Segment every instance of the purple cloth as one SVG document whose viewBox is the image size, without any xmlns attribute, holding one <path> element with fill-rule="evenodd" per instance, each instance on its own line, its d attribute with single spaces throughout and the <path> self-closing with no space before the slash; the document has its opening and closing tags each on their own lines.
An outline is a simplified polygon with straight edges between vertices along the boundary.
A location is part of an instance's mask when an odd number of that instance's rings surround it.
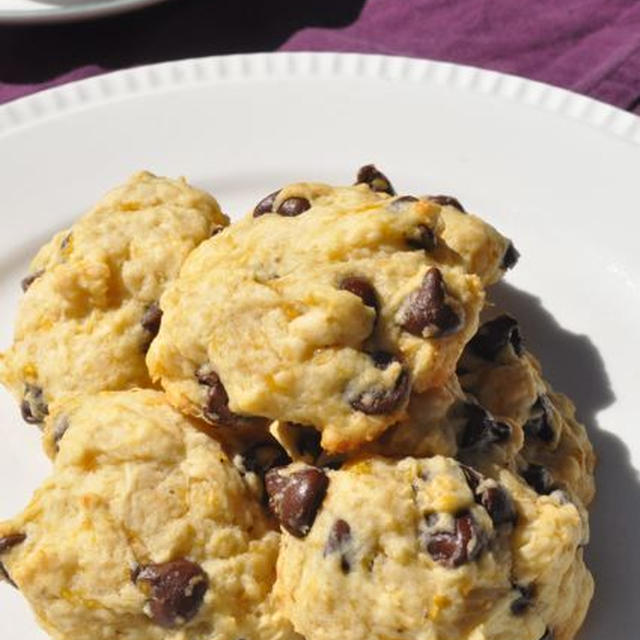
<svg viewBox="0 0 640 640">
<path fill-rule="evenodd" d="M 516 0 L 370 0 L 356 23 L 338 31 L 305 29 L 294 35 L 283 48 L 289 50 L 322 50 L 376 52 L 452 61 L 516 74 L 573 90 L 627 109 L 637 108 L 640 95 L 640 2 L 633 0 L 549 0 L 527 3 Z"/>
<path fill-rule="evenodd" d="M 452 61 L 512 73 L 561 86 L 640 113 L 640 0 L 540 0 L 532 4 L 514 0 L 308 0 L 300 4 L 290 0 L 237 0 L 233 3 L 215 3 L 208 0 L 178 0 L 107 20 L 58 26 L 0 28 L 0 103 L 49 87 L 112 69 L 186 57 L 257 50 L 296 50 L 374 52 Z"/>
</svg>

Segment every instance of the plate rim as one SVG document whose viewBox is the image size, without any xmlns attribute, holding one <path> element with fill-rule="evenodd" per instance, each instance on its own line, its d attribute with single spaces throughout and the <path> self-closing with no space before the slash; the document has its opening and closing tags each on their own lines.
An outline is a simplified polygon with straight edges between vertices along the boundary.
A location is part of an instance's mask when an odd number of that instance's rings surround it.
<svg viewBox="0 0 640 640">
<path fill-rule="evenodd" d="M 267 52 L 219 55 L 184 59 L 139 66 L 96 75 L 37 92 L 0 105 L 0 138 L 46 119 L 142 95 L 160 94 L 186 87 L 217 84 L 225 82 L 273 79 L 357 77 L 415 84 L 447 86 L 472 93 L 496 97 L 505 101 L 550 112 L 599 129 L 617 138 L 640 146 L 640 117 L 620 108 L 570 90 L 511 74 L 443 61 L 376 54 L 301 51 L 297 52 Z M 166 0 L 132 0 L 140 4 Z"/>
<path fill-rule="evenodd" d="M 0 24 L 38 24 L 81 21 L 110 16 L 131 11 L 167 1 L 168 0 L 113 0 L 109 2 L 89 2 L 81 6 L 25 10 L 10 10 L 0 11 Z"/>
<path fill-rule="evenodd" d="M 408 82 L 428 92 L 432 88 L 447 87 L 472 94 L 493 97 L 501 104 L 528 107 L 557 115 L 568 122 L 580 122 L 609 135 L 613 139 L 626 141 L 633 146 L 633 153 L 640 152 L 640 118 L 617 108 L 570 91 L 511 75 L 448 63 L 399 57 L 359 54 L 315 53 L 296 53 L 247 54 L 190 59 L 144 66 L 110 73 L 62 85 L 0 106 L 0 140 L 15 133 L 17 142 L 21 133 L 32 127 L 46 126 L 51 118 L 73 118 L 75 113 L 89 112 L 95 108 L 108 108 L 112 104 L 122 104 L 136 97 L 174 95 L 185 89 L 216 86 L 231 82 L 248 84 L 255 80 L 289 80 L 294 83 L 297 78 L 317 81 L 337 79 L 364 78 L 376 81 Z M 615 429 L 610 430 L 603 421 L 598 420 L 598 432 L 612 433 L 632 451 L 634 443 Z M 0 163 L 7 155 L 0 150 Z M 592 561 L 590 567 L 603 566 Z M 599 486 L 600 491 L 606 486 L 602 481 Z"/>
</svg>

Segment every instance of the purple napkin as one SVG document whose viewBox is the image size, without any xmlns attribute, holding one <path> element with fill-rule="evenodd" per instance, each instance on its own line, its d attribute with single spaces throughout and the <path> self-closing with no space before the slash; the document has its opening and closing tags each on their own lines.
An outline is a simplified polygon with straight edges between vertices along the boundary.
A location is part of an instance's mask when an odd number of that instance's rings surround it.
<svg viewBox="0 0 640 640">
<path fill-rule="evenodd" d="M 230 7 L 202 0 L 180 0 L 139 12 L 93 23 L 44 27 L 0 27 L 0 103 L 52 86 L 105 71 L 158 61 L 213 54 L 276 49 L 295 50 L 369 52 L 411 56 L 462 63 L 516 74 L 561 86 L 640 113 L 640 0 L 540 0 L 528 3 L 517 0 L 330 0 L 294 3 L 290 0 L 239 0 Z"/>
<path fill-rule="evenodd" d="M 101 67 L 94 65 L 90 65 L 85 67 L 81 67 L 47 81 L 37 84 L 28 84 L 30 83 L 18 84 L 0 83 L 0 103 L 6 102 L 45 89 L 96 75 L 105 71 Z"/>
<path fill-rule="evenodd" d="M 516 74 L 573 90 L 626 109 L 640 111 L 640 3 L 636 0 L 542 0 L 528 3 L 517 0 L 369 0 L 356 23 L 339 30 L 304 29 L 292 37 L 282 49 L 298 50 L 374 52 L 450 61 Z"/>
</svg>

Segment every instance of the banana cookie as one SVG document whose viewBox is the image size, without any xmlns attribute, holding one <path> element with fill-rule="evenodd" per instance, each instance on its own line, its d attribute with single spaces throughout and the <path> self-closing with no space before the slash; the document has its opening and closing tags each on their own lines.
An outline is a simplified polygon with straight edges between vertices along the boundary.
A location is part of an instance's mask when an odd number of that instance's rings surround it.
<svg viewBox="0 0 640 640">
<path fill-rule="evenodd" d="M 313 640 L 333 640 L 341 637 L 353 640 L 571 640 L 581 624 L 593 592 L 593 581 L 582 560 L 583 523 L 578 509 L 559 492 L 541 496 L 511 472 L 497 467 L 489 477 L 450 458 L 438 456 L 426 459 L 406 458 L 397 462 L 375 457 L 352 462 L 335 471 L 299 464 L 268 472 L 266 482 L 272 510 L 280 518 L 283 534 L 275 593 L 279 605 L 300 633 Z"/>
<path fill-rule="evenodd" d="M 478 259 L 464 259 L 440 240 L 447 231 L 441 216 L 445 208 L 436 201 L 394 196 L 384 190 L 377 171 L 350 188 L 311 183 L 293 184 L 264 198 L 250 215 L 201 245 L 186 261 L 179 278 L 169 286 L 161 301 L 163 323 L 146 359 L 153 379 L 161 382 L 173 404 L 186 412 L 219 424 L 238 425 L 255 416 L 310 425 L 322 432 L 322 446 L 329 451 L 347 451 L 369 441 L 406 416 L 411 391 L 422 392 L 441 386 L 451 377 L 463 347 L 476 331 L 478 315 L 484 303 L 484 282 L 495 277 Z M 502 253 L 509 242 L 494 231 L 490 235 L 499 239 Z"/>
<path fill-rule="evenodd" d="M 158 329 L 161 317 L 158 301 L 168 282 L 176 277 L 183 261 L 191 250 L 228 222 L 211 196 L 190 186 L 183 180 L 170 180 L 144 172 L 133 175 L 127 183 L 111 192 L 69 229 L 59 233 L 38 252 L 22 285 L 25 292 L 18 311 L 13 346 L 0 357 L 0 379 L 20 402 L 22 415 L 27 422 L 41 423 L 47 413 L 49 403 L 67 392 L 87 393 L 151 385 L 144 361 L 145 352 Z"/>
<path fill-rule="evenodd" d="M 70 398 L 56 404 L 53 419 L 66 421 L 66 427 L 58 433 L 58 450 L 52 475 L 41 486 L 26 509 L 13 520 L 0 525 L 0 558 L 6 578 L 15 584 L 31 604 L 42 627 L 58 640 L 130 639 L 161 640 L 292 640 L 299 638 L 270 601 L 280 537 L 217 442 L 168 405 L 162 393 L 151 390 L 131 390 Z"/>
</svg>

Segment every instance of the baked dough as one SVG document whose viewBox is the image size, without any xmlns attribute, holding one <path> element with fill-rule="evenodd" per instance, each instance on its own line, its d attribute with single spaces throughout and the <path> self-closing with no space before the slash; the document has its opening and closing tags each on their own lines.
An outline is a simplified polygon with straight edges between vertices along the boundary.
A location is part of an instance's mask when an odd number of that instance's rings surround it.
<svg viewBox="0 0 640 640">
<path fill-rule="evenodd" d="M 324 184 L 303 183 L 286 186 L 252 214 L 201 245 L 189 256 L 179 277 L 162 297 L 163 323 L 146 359 L 153 379 L 162 383 L 172 403 L 183 411 L 219 423 L 235 424 L 252 415 L 310 425 L 322 432 L 322 446 L 330 452 L 350 450 L 375 438 L 392 424 L 405 417 L 410 389 L 421 392 L 440 386 L 451 376 L 463 347 L 476 330 L 478 314 L 485 300 L 481 279 L 449 251 L 443 263 L 432 253 L 442 227 L 439 204 L 414 199 L 393 198 L 362 184 L 351 187 L 332 187 Z"/>
<path fill-rule="evenodd" d="M 120 638 L 124 640 L 236 640 L 243 637 L 259 640 L 300 640 L 271 602 L 270 594 L 274 579 L 280 537 L 217 442 L 168 405 L 162 393 L 151 390 L 138 390 L 69 397 L 53 405 L 50 420 L 66 420 L 66 430 L 60 430 L 53 473 L 40 487 L 26 509 L 12 521 L 0 524 L 0 559 L 7 573 L 30 603 L 42 627 L 58 640 L 88 640 Z"/>
<path fill-rule="evenodd" d="M 31 264 L 30 275 L 22 282 L 25 292 L 18 311 L 13 346 L 0 357 L 0 378 L 20 402 L 23 416 L 29 422 L 41 423 L 47 413 L 49 404 L 69 392 L 91 393 L 99 391 L 151 386 L 144 360 L 146 350 L 160 324 L 159 298 L 169 282 L 176 277 L 183 262 L 192 249 L 228 222 L 214 198 L 181 180 L 171 180 L 143 172 L 134 175 L 122 186 L 113 190 L 69 229 L 56 234 L 38 253 Z"/>
<path fill-rule="evenodd" d="M 509 316 L 501 315 L 484 323 L 477 335 L 484 336 L 484 340 L 473 339 L 466 348 L 459 365 L 461 387 L 470 394 L 487 410 L 496 417 L 515 423 L 521 431 L 522 444 L 516 462 L 522 473 L 542 492 L 558 487 L 566 490 L 585 506 L 589 506 L 595 494 L 594 472 L 595 456 L 586 429 L 576 418 L 576 408 L 568 397 L 554 391 L 549 383 L 543 378 L 541 366 L 536 357 L 524 348 L 515 319 Z M 495 348 L 487 347 L 493 343 Z"/>
<path fill-rule="evenodd" d="M 325 470 L 324 496 L 318 501 L 318 481 L 312 480 L 313 468 L 298 464 L 287 470 L 269 472 L 281 476 L 271 479 L 272 503 L 283 522 L 283 539 L 275 591 L 278 603 L 300 633 L 311 639 L 393 640 L 540 640 L 546 638 L 569 640 L 579 628 L 592 595 L 593 581 L 582 559 L 583 524 L 578 509 L 559 492 L 541 496 L 508 471 L 496 467 L 493 477 L 485 477 L 449 458 L 438 456 L 427 459 L 406 458 L 397 462 L 373 457 L 352 462 L 337 471 Z M 297 496 L 306 496 L 306 502 L 293 511 L 288 504 Z M 307 512 L 306 528 L 300 528 L 293 515 Z M 307 508 L 315 500 L 315 509 Z"/>
</svg>

